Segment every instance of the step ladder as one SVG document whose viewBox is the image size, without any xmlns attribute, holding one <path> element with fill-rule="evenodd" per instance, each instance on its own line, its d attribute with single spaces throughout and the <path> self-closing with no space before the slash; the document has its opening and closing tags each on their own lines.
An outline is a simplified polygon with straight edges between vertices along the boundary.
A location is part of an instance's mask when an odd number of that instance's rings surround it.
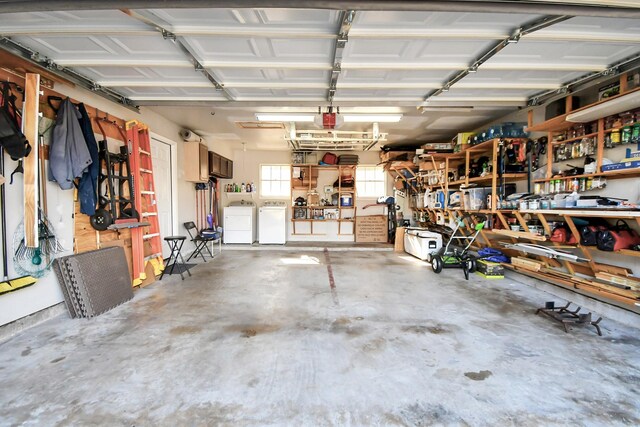
<svg viewBox="0 0 640 427">
<path fill-rule="evenodd" d="M 147 126 L 134 119 L 126 123 L 127 137 L 130 154 L 130 159 L 134 184 L 134 190 L 135 210 L 140 214 L 140 221 L 149 223 L 149 227 L 140 227 L 131 229 L 134 277 L 133 286 L 140 285 L 146 278 L 146 266 L 150 263 L 156 276 L 160 274 L 164 268 L 162 253 L 162 243 L 158 218 L 157 204 L 153 174 L 149 130 Z M 145 252 L 145 247 L 150 248 Z"/>
</svg>

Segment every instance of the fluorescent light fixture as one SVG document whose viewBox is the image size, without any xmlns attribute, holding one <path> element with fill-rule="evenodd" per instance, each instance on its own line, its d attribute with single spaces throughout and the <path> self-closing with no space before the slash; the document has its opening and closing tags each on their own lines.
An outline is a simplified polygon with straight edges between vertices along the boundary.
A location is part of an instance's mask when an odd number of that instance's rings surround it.
<svg viewBox="0 0 640 427">
<path fill-rule="evenodd" d="M 299 114 L 277 113 L 256 113 L 255 116 L 258 121 L 277 122 L 314 122 L 315 116 L 314 114 Z"/>
<path fill-rule="evenodd" d="M 402 114 L 343 114 L 342 117 L 344 122 L 374 122 L 381 123 L 398 122 L 402 119 Z"/>
</svg>

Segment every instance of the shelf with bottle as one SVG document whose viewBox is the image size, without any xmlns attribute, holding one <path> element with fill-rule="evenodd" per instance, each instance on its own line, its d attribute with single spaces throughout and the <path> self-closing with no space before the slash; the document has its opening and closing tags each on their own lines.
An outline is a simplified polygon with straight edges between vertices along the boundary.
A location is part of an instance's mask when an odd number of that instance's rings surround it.
<svg viewBox="0 0 640 427">
<path fill-rule="evenodd" d="M 630 168 L 628 169 L 624 169 L 601 172 L 594 173 L 590 174 L 586 174 L 567 176 L 563 177 L 557 176 L 551 178 L 547 178 L 537 179 L 533 180 L 534 183 L 543 182 L 553 181 L 558 180 L 571 180 L 575 178 L 585 178 L 606 177 L 610 179 L 623 178 L 627 178 L 635 176 L 640 176 L 640 168 Z"/>
<path fill-rule="evenodd" d="M 602 189 L 606 187 L 606 178 L 593 176 L 577 176 L 567 177 L 572 179 L 562 179 L 550 180 L 543 183 L 538 182 L 534 184 L 534 194 L 548 195 L 571 192 L 582 192 Z"/>
<path fill-rule="evenodd" d="M 257 192 L 257 186 L 252 182 L 247 184 L 243 183 L 240 184 L 234 183 L 225 184 L 224 191 L 227 194 L 244 194 L 253 193 Z"/>
<path fill-rule="evenodd" d="M 558 145 L 580 141 L 584 139 L 593 138 L 597 138 L 598 134 L 598 132 L 594 132 L 586 134 L 579 136 L 577 136 L 566 139 L 559 140 L 555 140 L 551 141 L 551 145 Z"/>
</svg>

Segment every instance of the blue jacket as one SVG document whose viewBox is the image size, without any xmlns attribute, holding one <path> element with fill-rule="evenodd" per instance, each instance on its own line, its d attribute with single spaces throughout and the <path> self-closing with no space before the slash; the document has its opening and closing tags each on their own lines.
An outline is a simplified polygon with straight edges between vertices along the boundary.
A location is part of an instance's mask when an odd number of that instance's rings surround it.
<svg viewBox="0 0 640 427">
<path fill-rule="evenodd" d="M 78 184 L 78 196 L 80 203 L 80 212 L 87 215 L 95 215 L 97 200 L 97 183 L 100 165 L 98 147 L 92 127 L 90 118 L 83 103 L 79 103 L 78 108 L 81 115 L 80 122 L 80 126 L 91 157 L 92 163 L 80 178 Z"/>
<path fill-rule="evenodd" d="M 54 128 L 50 146 L 49 161 L 49 180 L 58 183 L 62 190 L 73 189 L 74 179 L 80 177 L 93 162 L 80 126 L 79 120 L 81 115 L 68 97 L 61 104 L 56 117 L 56 124 Z"/>
</svg>

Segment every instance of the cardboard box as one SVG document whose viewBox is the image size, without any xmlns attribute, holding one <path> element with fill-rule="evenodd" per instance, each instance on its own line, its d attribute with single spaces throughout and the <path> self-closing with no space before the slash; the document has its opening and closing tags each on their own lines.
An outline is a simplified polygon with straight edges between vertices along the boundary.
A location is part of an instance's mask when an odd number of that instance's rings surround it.
<svg viewBox="0 0 640 427">
<path fill-rule="evenodd" d="M 406 227 L 397 227 L 396 230 L 394 249 L 394 252 L 404 252 L 404 236 Z"/>
<path fill-rule="evenodd" d="M 504 267 L 499 263 L 489 261 L 481 259 L 477 261 L 477 271 L 485 276 L 504 276 Z"/>
<path fill-rule="evenodd" d="M 358 216 L 356 219 L 355 242 L 384 243 L 388 241 L 388 234 L 387 216 L 383 215 L 373 215 L 369 216 Z"/>
</svg>

